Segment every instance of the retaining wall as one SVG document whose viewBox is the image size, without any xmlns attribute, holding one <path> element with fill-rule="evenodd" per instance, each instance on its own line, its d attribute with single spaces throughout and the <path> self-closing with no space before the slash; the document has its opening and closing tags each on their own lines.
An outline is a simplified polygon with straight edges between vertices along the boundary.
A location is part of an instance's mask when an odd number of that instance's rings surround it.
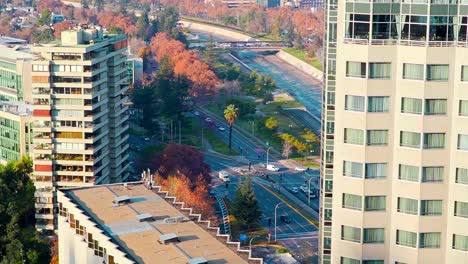
<svg viewBox="0 0 468 264">
<path fill-rule="evenodd" d="M 282 50 L 275 55 L 277 56 L 281 59 L 307 74 L 312 76 L 320 81 L 323 81 L 323 72 L 319 70 L 307 63 Z"/>
<path fill-rule="evenodd" d="M 180 22 L 184 27 L 195 30 L 202 31 L 210 33 L 210 32 L 215 35 L 219 35 L 237 41 L 247 41 L 252 39 L 252 37 L 238 32 L 226 29 L 219 27 L 206 24 L 198 23 L 190 21 L 186 21 L 182 19 Z"/>
</svg>

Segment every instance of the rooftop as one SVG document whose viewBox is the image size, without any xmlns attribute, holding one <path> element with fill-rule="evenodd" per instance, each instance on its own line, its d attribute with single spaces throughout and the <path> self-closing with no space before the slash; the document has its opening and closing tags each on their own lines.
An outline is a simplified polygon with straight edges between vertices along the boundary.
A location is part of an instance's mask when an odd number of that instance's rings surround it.
<svg viewBox="0 0 468 264">
<path fill-rule="evenodd" d="M 33 55 L 32 54 L 28 48 L 28 46 L 20 45 L 11 46 L 1 45 L 2 44 L 0 41 L 0 60 L 2 59 L 6 59 L 16 63 L 16 60 L 23 59 L 32 59 Z"/>
<path fill-rule="evenodd" d="M 210 263 L 247 263 L 246 261 L 200 226 L 186 217 L 178 210 L 154 192 L 148 189 L 141 183 L 125 185 L 121 184 L 113 185 L 104 185 L 72 189 L 62 190 L 76 205 L 93 219 L 109 236 L 113 238 L 123 251 L 139 263 L 152 263 L 156 260 L 161 263 L 181 264 L 192 263 L 205 259 Z"/>
<path fill-rule="evenodd" d="M 16 45 L 17 44 L 26 44 L 27 42 L 26 40 L 15 38 L 4 36 L 0 36 L 0 44 Z"/>
</svg>

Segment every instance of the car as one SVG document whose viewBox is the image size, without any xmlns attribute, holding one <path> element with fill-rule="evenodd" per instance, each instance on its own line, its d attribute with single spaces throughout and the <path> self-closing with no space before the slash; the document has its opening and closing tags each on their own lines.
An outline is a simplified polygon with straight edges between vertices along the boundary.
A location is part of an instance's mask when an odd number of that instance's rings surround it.
<svg viewBox="0 0 468 264">
<path fill-rule="evenodd" d="M 297 187 L 293 187 L 290 189 L 292 193 L 296 194 L 300 191 L 299 190 Z"/>
<path fill-rule="evenodd" d="M 289 215 L 281 215 L 280 218 L 281 221 L 285 223 L 291 223 L 291 219 L 287 216 Z"/>
<path fill-rule="evenodd" d="M 149 137 L 145 137 L 144 139 L 145 141 L 149 141 L 151 139 Z"/>
<path fill-rule="evenodd" d="M 218 128 L 222 126 L 218 123 L 215 123 L 215 126 Z"/>
<path fill-rule="evenodd" d="M 302 172 L 306 171 L 306 168 L 302 166 L 299 165 L 294 168 L 296 172 L 297 171 Z"/>
<path fill-rule="evenodd" d="M 264 163 L 260 163 L 259 166 L 265 168 L 266 166 L 266 164 Z"/>
<path fill-rule="evenodd" d="M 199 116 L 201 114 L 197 111 L 196 110 L 193 114 L 196 116 Z"/>
<path fill-rule="evenodd" d="M 220 131 L 224 131 L 227 130 L 223 127 L 219 127 L 218 130 Z"/>
<path fill-rule="evenodd" d="M 204 121 L 208 122 L 212 122 L 212 119 L 208 117 L 204 119 L 206 120 Z"/>
<path fill-rule="evenodd" d="M 275 171 L 276 172 L 280 170 L 281 169 L 273 164 L 268 164 L 267 166 L 267 170 L 271 171 Z"/>
</svg>

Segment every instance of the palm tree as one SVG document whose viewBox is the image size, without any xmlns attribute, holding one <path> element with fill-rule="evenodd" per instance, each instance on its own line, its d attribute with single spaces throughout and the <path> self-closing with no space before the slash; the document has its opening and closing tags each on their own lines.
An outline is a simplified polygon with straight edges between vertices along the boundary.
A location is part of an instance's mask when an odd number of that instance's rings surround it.
<svg viewBox="0 0 468 264">
<path fill-rule="evenodd" d="M 230 104 L 232 105 L 228 105 L 224 111 L 224 116 L 229 125 L 229 149 L 231 149 L 232 132 L 232 128 L 234 123 L 238 117 L 238 113 L 239 109 L 234 106 L 236 105 Z"/>
</svg>

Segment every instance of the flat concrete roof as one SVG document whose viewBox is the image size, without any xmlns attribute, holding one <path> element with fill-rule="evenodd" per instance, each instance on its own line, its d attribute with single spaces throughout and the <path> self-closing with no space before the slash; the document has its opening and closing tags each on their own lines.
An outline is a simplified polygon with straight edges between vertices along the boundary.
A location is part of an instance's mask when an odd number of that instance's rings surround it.
<svg viewBox="0 0 468 264">
<path fill-rule="evenodd" d="M 113 185 L 103 185 L 73 189 L 61 190 L 97 223 L 121 246 L 123 251 L 140 263 L 154 263 L 156 259 L 158 263 L 187 264 L 191 259 L 204 258 L 210 263 L 247 263 L 245 260 L 228 248 L 226 244 L 219 241 L 204 229 L 186 217 L 168 202 L 152 191 L 147 189 L 143 184 L 128 184 L 126 189 L 123 184 Z M 172 236 L 175 234 L 180 242 L 165 244 L 159 242 L 161 237 Z M 113 204 L 117 197 L 128 196 L 131 203 L 118 206 Z M 147 214 L 153 216 L 154 221 L 144 222 L 138 221 L 137 216 Z M 169 222 L 163 219 L 179 217 L 184 221 Z"/>
</svg>

